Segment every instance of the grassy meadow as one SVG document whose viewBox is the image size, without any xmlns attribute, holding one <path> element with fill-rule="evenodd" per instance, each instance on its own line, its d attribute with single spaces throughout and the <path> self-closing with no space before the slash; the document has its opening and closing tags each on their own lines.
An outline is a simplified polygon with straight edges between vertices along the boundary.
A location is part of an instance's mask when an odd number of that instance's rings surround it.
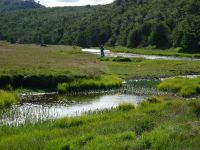
<svg viewBox="0 0 200 150">
<path fill-rule="evenodd" d="M 164 77 L 182 75 L 195 74 L 199 74 L 200 72 L 200 62 L 190 61 L 181 61 L 161 60 L 147 60 L 140 58 L 135 58 L 131 60 L 133 61 L 127 62 L 122 62 L 114 61 L 111 59 L 106 59 L 102 61 L 104 65 L 108 67 L 108 72 L 114 74 L 115 74 L 123 78 L 150 78 L 148 79 L 155 78 Z"/>
<path fill-rule="evenodd" d="M 18 127 L 0 126 L 0 149 L 7 150 L 15 149 L 26 150 L 53 150 L 58 149 L 73 150 L 86 149 L 97 150 L 108 149 L 112 150 L 114 149 L 118 150 L 137 149 L 152 149 L 181 150 L 179 149 L 195 150 L 199 149 L 200 143 L 200 128 L 199 124 L 200 108 L 200 99 L 194 99 L 186 102 L 184 99 L 173 97 L 154 97 L 142 102 L 139 107 L 135 108 L 130 104 L 123 104 L 115 109 L 102 111 L 102 112 L 91 114 L 85 116 L 72 118 L 65 118 L 50 122 L 46 122 L 35 125 L 27 125 Z"/>
</svg>

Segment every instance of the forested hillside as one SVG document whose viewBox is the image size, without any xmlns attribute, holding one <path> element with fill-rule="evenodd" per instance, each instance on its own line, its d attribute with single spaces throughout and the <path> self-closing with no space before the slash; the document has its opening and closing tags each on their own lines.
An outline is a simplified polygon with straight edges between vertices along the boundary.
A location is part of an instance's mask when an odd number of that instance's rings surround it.
<svg viewBox="0 0 200 150">
<path fill-rule="evenodd" d="M 47 44 L 62 44 L 77 45 L 85 47 L 96 46 L 100 44 L 105 44 L 113 46 L 118 45 L 126 46 L 131 48 L 140 47 L 154 46 L 157 48 L 182 47 L 184 51 L 195 52 L 200 52 L 200 0 L 117 0 L 113 3 L 105 6 L 91 6 L 75 7 L 53 8 L 45 8 L 30 10 L 22 10 L 12 13 L 0 14 L 0 40 L 7 40 L 12 42 L 27 43 L 36 43 L 43 42 Z"/>
<path fill-rule="evenodd" d="M 4 13 L 6 12 L 13 11 L 21 9 L 25 9 L 36 8 L 44 7 L 38 3 L 37 3 L 33 0 L 0 0 L 0 13 Z"/>
</svg>

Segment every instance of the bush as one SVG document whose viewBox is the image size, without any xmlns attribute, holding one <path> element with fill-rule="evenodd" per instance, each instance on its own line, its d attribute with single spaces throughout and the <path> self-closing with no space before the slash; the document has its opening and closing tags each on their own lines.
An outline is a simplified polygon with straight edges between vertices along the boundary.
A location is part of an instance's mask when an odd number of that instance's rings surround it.
<svg viewBox="0 0 200 150">
<path fill-rule="evenodd" d="M 18 101 L 18 99 L 16 95 L 12 93 L 10 93 L 0 90 L 0 108 L 8 107 L 13 104 L 16 104 Z"/>
</svg>

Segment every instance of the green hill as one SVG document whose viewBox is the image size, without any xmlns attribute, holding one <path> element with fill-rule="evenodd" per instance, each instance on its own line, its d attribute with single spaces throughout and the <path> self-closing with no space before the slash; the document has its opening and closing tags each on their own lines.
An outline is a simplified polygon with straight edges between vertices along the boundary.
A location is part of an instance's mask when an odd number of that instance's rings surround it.
<svg viewBox="0 0 200 150">
<path fill-rule="evenodd" d="M 33 0 L 0 0 L 0 13 L 4 13 L 10 11 L 12 11 L 22 9 L 37 8 L 39 8 L 43 6 L 37 3 Z"/>
<path fill-rule="evenodd" d="M 5 13 L 0 16 L 0 40 L 7 40 L 12 42 L 27 43 L 38 43 L 42 41 L 48 44 L 62 44 L 77 45 L 85 47 L 98 46 L 101 44 L 126 46 L 131 48 L 138 47 L 144 47 L 152 45 L 157 48 L 182 47 L 185 51 L 194 52 L 200 52 L 200 0 L 117 0 L 113 3 L 108 5 L 102 6 L 65 7 L 61 8 L 45 8 L 30 10 L 22 10 L 12 13 Z"/>
</svg>

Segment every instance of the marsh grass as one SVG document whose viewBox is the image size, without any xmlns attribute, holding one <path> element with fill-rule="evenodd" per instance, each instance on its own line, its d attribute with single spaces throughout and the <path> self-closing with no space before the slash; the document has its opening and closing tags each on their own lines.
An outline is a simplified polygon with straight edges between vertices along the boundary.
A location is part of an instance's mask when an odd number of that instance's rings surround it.
<svg viewBox="0 0 200 150">
<path fill-rule="evenodd" d="M 193 79 L 188 78 L 184 78 L 178 77 L 179 78 L 168 79 L 161 82 L 158 86 L 158 87 L 160 90 L 169 91 L 176 93 L 178 93 L 180 95 L 184 97 L 194 96 L 200 94 L 200 78 L 191 78 Z"/>
<path fill-rule="evenodd" d="M 132 104 L 127 103 L 123 103 L 121 104 L 116 108 L 119 110 L 123 111 L 127 111 L 135 109 L 135 106 Z"/>
<path fill-rule="evenodd" d="M 117 57 L 115 58 L 113 58 L 112 61 L 121 62 L 131 62 L 132 61 L 131 58 Z"/>
<path fill-rule="evenodd" d="M 157 103 L 147 100 L 140 106 L 129 111 L 122 111 L 116 108 L 111 110 L 95 114 L 89 114 L 84 116 L 69 118 L 65 118 L 53 121 L 48 121 L 34 125 L 28 124 L 16 127 L 12 126 L 0 126 L 0 149 L 8 150 L 11 149 L 30 150 L 41 149 L 45 150 L 64 149 L 76 150 L 85 149 L 91 150 L 109 149 L 123 150 L 130 149 L 164 149 L 168 150 L 175 149 L 173 150 L 186 149 L 198 149 L 200 145 L 199 140 L 200 140 L 199 131 L 200 131 L 199 124 L 199 118 L 197 114 L 199 107 L 200 100 L 198 99 L 187 101 L 173 97 L 164 97 L 155 97 L 152 99 L 161 99 L 161 101 Z"/>
<path fill-rule="evenodd" d="M 2 108 L 12 106 L 10 105 L 15 104 L 19 102 L 19 99 L 16 94 L 0 90 L 0 110 Z"/>
<path fill-rule="evenodd" d="M 122 79 L 117 77 L 118 76 L 109 75 L 111 76 L 106 75 L 108 76 L 103 76 L 98 78 L 92 79 L 83 79 L 67 83 L 62 83 L 58 84 L 57 89 L 59 93 L 63 94 L 68 92 L 79 91 L 97 90 L 100 90 L 105 89 L 103 90 L 114 88 L 119 88 L 122 84 Z"/>
</svg>

